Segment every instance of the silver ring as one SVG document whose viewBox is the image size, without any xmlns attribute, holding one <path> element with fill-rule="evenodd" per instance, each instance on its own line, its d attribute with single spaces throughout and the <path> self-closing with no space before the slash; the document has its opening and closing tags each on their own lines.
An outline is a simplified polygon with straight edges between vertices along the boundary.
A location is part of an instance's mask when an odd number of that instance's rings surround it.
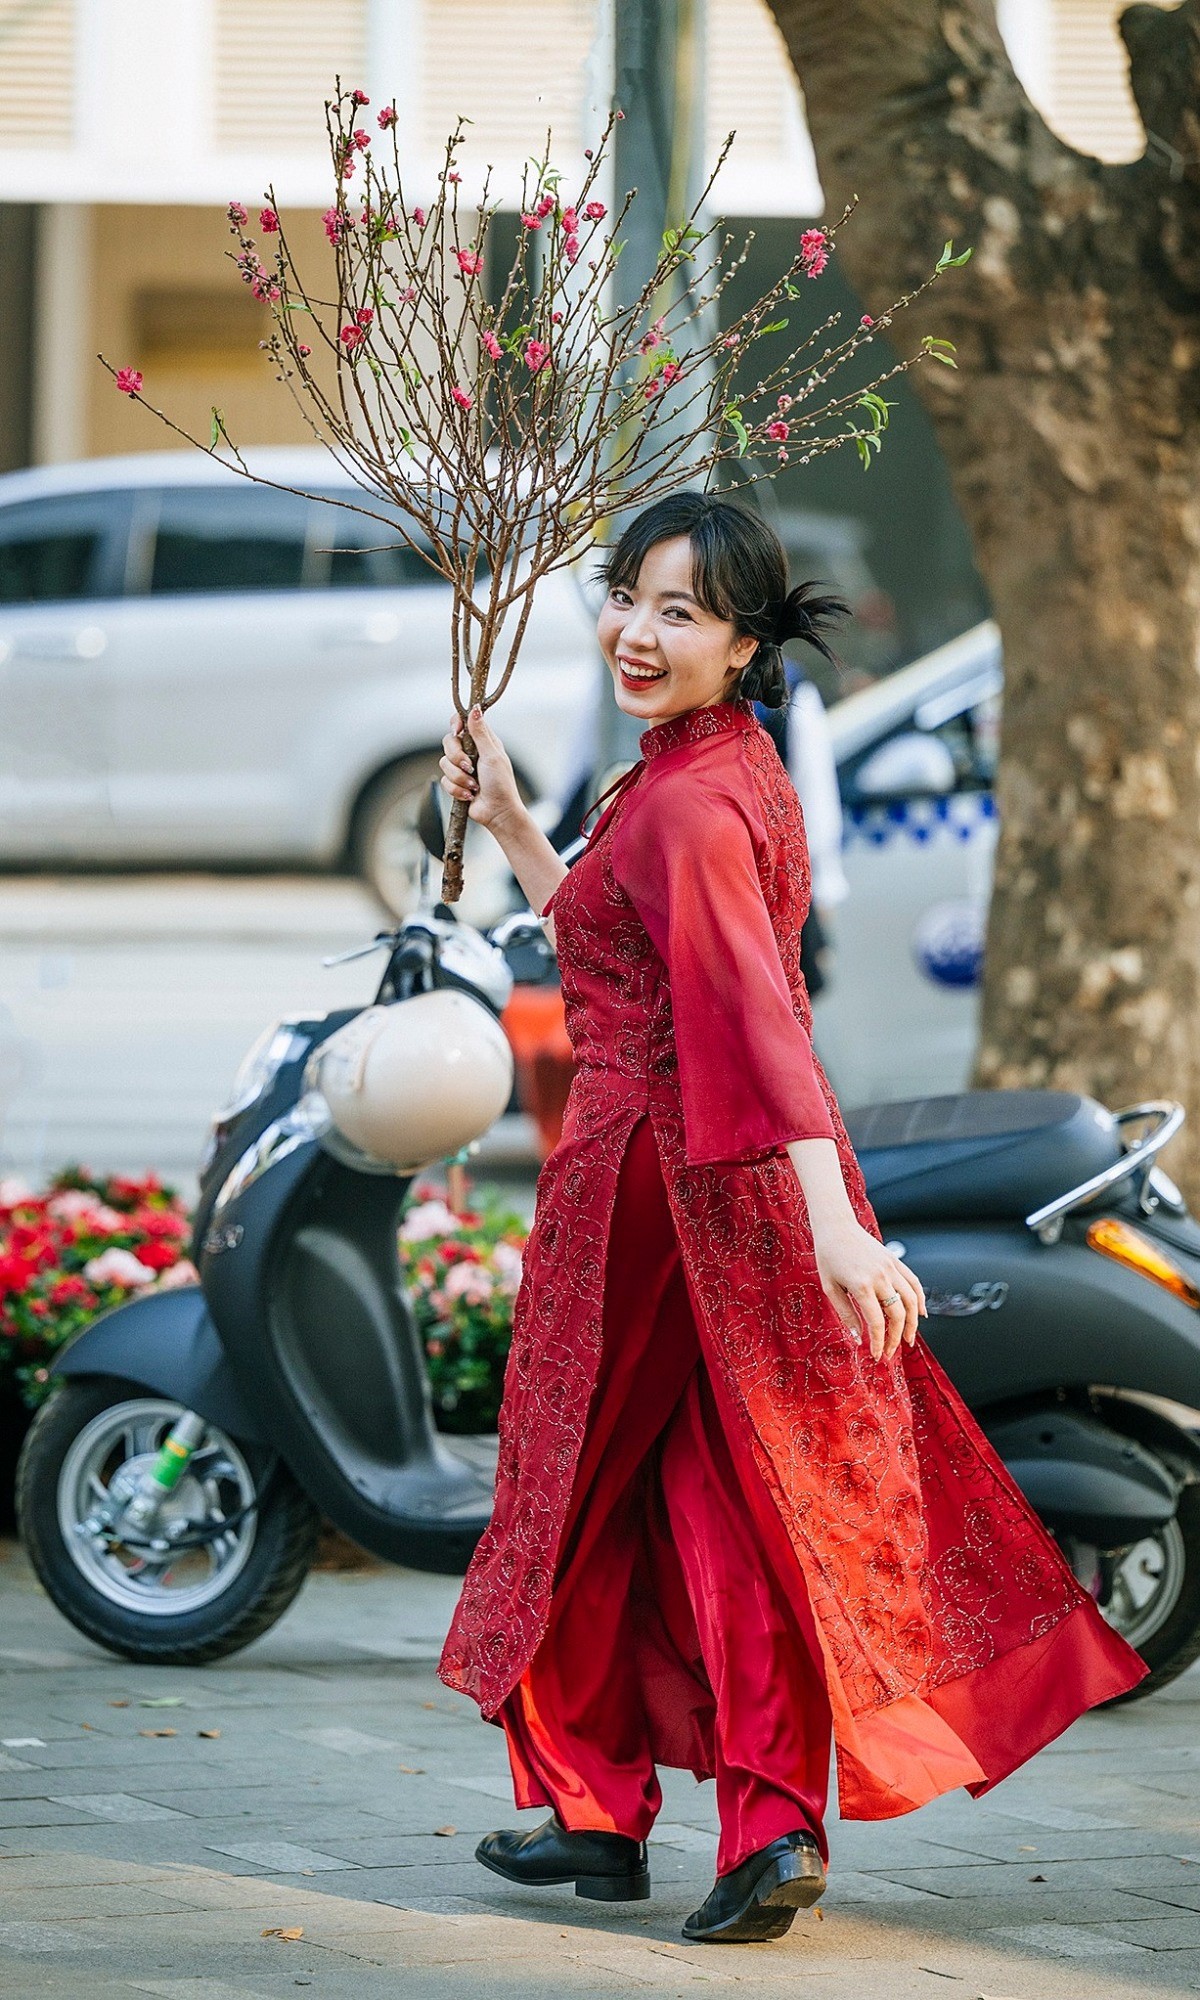
<svg viewBox="0 0 1200 2000">
<path fill-rule="evenodd" d="M 881 1299 L 881 1303 L 884 1307 L 888 1307 L 899 1301 L 900 1294 L 894 1291 L 889 1295 Z"/>
</svg>

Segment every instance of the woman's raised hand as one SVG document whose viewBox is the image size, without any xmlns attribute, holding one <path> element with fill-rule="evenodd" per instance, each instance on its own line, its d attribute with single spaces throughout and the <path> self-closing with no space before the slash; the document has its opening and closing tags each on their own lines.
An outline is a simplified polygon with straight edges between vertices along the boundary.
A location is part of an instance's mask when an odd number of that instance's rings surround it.
<svg viewBox="0 0 1200 2000">
<path fill-rule="evenodd" d="M 469 728 L 478 755 L 474 772 L 461 740 L 463 724 L 458 718 L 443 740 L 443 755 L 440 762 L 442 788 L 452 799 L 469 801 L 469 817 L 495 832 L 507 822 L 514 821 L 525 812 L 510 758 L 478 706 L 470 711 Z"/>
<path fill-rule="evenodd" d="M 918 1316 L 926 1312 L 925 1294 L 917 1276 L 856 1220 L 849 1216 L 813 1236 L 816 1259 L 823 1290 L 845 1326 L 861 1340 L 865 1333 L 873 1359 L 892 1360 L 902 1341 L 911 1346 L 916 1341 Z"/>
</svg>

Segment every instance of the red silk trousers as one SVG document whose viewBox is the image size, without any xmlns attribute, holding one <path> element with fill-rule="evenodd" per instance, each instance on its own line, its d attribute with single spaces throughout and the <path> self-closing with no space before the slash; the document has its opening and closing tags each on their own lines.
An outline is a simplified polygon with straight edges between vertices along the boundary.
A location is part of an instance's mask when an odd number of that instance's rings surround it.
<svg viewBox="0 0 1200 2000">
<path fill-rule="evenodd" d="M 546 1631 L 525 1674 L 501 1709 L 518 1807 L 549 1803 L 567 1829 L 609 1830 L 645 1840 L 662 1802 L 655 1763 L 691 1768 L 698 1777 L 715 1776 L 721 1835 L 716 1872 L 723 1875 L 783 1832 L 808 1829 L 826 1854 L 824 1820 L 833 1724 L 801 1572 L 772 1532 L 769 1495 L 722 1413 L 691 1305 L 651 1125 L 646 1119 L 634 1130 L 620 1170 L 605 1284 L 601 1366 L 573 1488 Z M 655 1665 L 670 1667 L 669 1685 L 693 1690 L 690 1705 L 663 1726 L 662 1703 L 653 1701 Z"/>
</svg>

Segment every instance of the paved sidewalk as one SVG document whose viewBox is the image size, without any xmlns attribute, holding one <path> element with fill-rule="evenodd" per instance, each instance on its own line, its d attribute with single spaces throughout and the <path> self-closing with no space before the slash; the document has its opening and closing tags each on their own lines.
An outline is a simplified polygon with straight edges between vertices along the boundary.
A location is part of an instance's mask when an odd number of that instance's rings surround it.
<svg viewBox="0 0 1200 2000">
<path fill-rule="evenodd" d="M 307 1988 L 317 2000 L 532 2000 L 737 1988 L 749 1994 L 797 1992 L 806 2000 L 1122 2000 L 1200 1992 L 1200 1671 L 1153 1700 L 1090 1718 L 981 1804 L 958 1795 L 902 1822 L 834 1828 L 835 1875 L 821 1915 L 802 1917 L 779 1944 L 723 1949 L 682 1945 L 678 1925 L 710 1885 L 715 1843 L 711 1789 L 671 1773 L 654 1849 L 651 1905 L 592 1906 L 564 1891 L 510 1891 L 471 1861 L 480 1831 L 513 1821 L 502 1738 L 435 1681 L 433 1665 L 455 1583 L 395 1570 L 314 1577 L 286 1621 L 244 1656 L 198 1671 L 136 1669 L 89 1646 L 45 1602 L 14 1545 L 0 1543 L 0 1991 L 6 2000 L 279 2000 Z"/>
</svg>

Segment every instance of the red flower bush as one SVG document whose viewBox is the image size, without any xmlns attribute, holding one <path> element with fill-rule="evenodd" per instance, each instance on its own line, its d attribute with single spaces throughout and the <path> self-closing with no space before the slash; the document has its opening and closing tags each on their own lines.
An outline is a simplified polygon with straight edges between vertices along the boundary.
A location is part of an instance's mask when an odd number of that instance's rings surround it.
<svg viewBox="0 0 1200 2000">
<path fill-rule="evenodd" d="M 95 1177 L 82 1168 L 68 1168 L 38 1193 L 11 1179 L 0 1181 L 0 1396 L 12 1389 L 32 1408 L 48 1394 L 52 1357 L 71 1337 L 101 1313 L 152 1286 L 173 1286 L 197 1281 L 196 1270 L 186 1255 L 191 1223 L 182 1202 L 156 1177 Z"/>
</svg>

